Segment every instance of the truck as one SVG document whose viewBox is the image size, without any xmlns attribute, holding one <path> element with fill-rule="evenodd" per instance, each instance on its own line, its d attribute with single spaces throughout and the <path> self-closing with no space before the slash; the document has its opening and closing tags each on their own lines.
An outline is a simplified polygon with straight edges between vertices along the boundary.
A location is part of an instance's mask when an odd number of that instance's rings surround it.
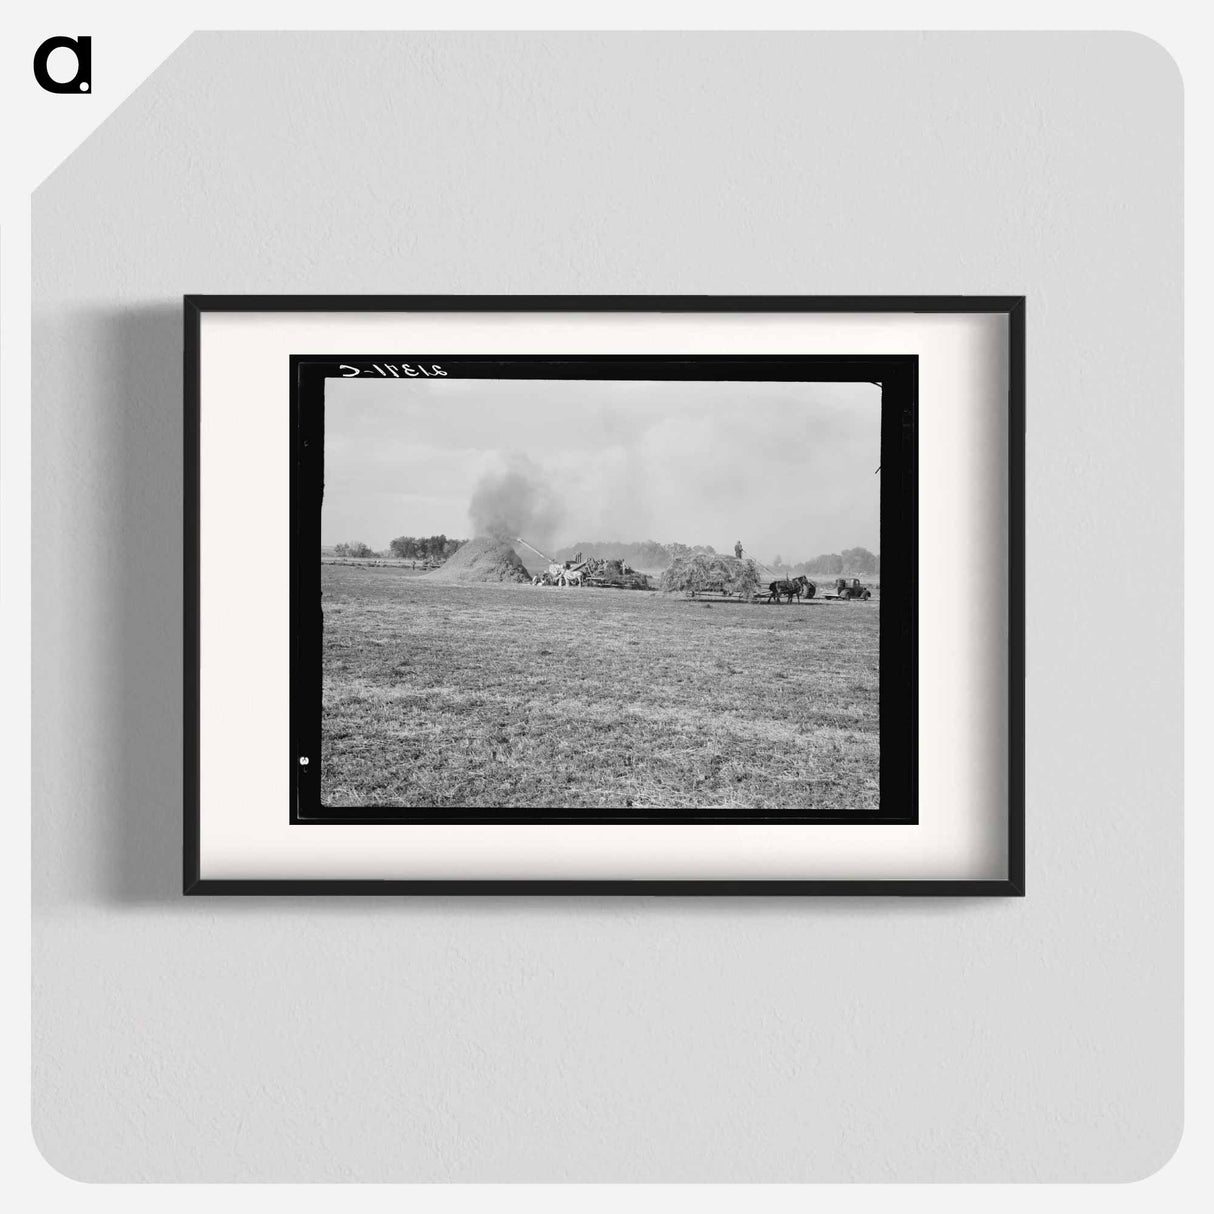
<svg viewBox="0 0 1214 1214">
<path fill-rule="evenodd" d="M 840 599 L 868 601 L 872 596 L 870 587 L 855 577 L 849 578 L 839 577 L 834 581 L 835 592 L 824 597 Z"/>
</svg>

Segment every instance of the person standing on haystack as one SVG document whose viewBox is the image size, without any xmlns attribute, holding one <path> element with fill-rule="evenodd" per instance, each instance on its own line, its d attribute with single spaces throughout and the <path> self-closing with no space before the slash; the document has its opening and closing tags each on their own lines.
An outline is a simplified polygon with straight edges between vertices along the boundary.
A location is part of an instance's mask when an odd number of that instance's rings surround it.
<svg viewBox="0 0 1214 1214">
<path fill-rule="evenodd" d="M 742 559 L 743 553 L 743 547 L 741 542 L 739 539 L 735 544 L 735 555 L 738 560 Z"/>
</svg>

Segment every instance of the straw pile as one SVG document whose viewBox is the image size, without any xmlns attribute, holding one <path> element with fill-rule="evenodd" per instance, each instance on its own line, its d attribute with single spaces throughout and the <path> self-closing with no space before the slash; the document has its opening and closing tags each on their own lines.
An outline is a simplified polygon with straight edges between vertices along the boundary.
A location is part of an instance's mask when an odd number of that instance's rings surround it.
<svg viewBox="0 0 1214 1214">
<path fill-rule="evenodd" d="M 679 557 L 661 574 L 660 589 L 667 592 L 682 592 L 691 597 L 701 593 L 718 593 L 739 597 L 750 602 L 761 589 L 760 576 L 755 561 L 716 554 L 697 554 Z"/>
<path fill-rule="evenodd" d="M 506 540 L 488 536 L 481 536 L 464 543 L 442 566 L 422 576 L 433 581 L 455 583 L 514 583 L 529 582 L 531 576 L 518 555 Z"/>
</svg>

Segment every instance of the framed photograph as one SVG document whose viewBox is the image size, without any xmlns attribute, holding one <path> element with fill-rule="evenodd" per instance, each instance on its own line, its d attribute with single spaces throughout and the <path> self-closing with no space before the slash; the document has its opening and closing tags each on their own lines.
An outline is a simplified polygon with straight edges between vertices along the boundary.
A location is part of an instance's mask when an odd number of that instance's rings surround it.
<svg viewBox="0 0 1214 1214">
<path fill-rule="evenodd" d="M 185 297 L 185 893 L 1023 894 L 1023 556 L 1024 300 L 1019 297 Z"/>
</svg>

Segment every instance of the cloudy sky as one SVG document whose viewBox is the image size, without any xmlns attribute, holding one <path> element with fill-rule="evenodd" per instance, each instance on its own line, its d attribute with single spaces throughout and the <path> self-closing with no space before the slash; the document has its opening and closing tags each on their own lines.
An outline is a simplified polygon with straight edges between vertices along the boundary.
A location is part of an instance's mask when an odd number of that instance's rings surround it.
<svg viewBox="0 0 1214 1214">
<path fill-rule="evenodd" d="M 448 378 L 439 380 L 329 380 L 326 385 L 325 488 L 321 544 L 362 540 L 378 551 L 397 535 L 471 536 L 470 502 L 479 487 L 527 484 L 521 509 L 524 539 L 553 547 L 582 540 L 659 540 L 731 548 L 737 538 L 758 558 L 794 561 L 852 546 L 879 549 L 880 390 L 866 383 L 481 380 Z"/>
</svg>

